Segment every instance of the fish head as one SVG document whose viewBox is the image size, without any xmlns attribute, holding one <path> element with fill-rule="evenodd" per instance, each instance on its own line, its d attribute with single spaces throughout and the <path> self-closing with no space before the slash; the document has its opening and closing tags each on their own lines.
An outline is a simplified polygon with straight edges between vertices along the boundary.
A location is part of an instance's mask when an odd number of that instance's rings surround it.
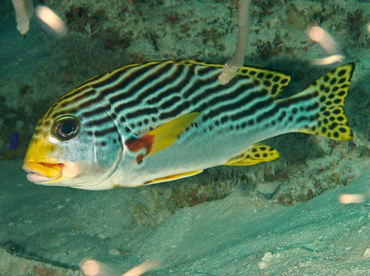
<svg viewBox="0 0 370 276">
<path fill-rule="evenodd" d="M 78 114 L 67 114 L 55 116 L 56 115 L 46 113 L 38 122 L 32 138 L 25 156 L 23 168 L 27 173 L 28 180 L 36 184 L 52 186 L 67 186 L 75 188 L 94 190 L 106 189 L 105 187 L 101 187 L 115 170 L 119 161 L 122 156 L 122 140 L 117 132 L 112 132 L 104 131 L 106 124 L 116 126 L 113 118 L 105 114 L 108 119 L 104 125 L 98 124 L 93 124 L 94 120 L 87 121 L 84 117 Z"/>
</svg>

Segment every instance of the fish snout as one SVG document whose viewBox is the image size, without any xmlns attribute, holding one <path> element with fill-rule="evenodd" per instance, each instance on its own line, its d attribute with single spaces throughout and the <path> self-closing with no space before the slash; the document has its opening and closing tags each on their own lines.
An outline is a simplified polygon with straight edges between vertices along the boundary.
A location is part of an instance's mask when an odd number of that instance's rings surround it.
<svg viewBox="0 0 370 276">
<path fill-rule="evenodd" d="M 27 179 L 31 182 L 38 184 L 51 181 L 60 178 L 62 175 L 63 164 L 62 163 L 52 164 L 47 163 L 29 162 L 25 162 L 23 166 L 22 165 L 22 169 L 28 173 L 27 175 Z"/>
</svg>

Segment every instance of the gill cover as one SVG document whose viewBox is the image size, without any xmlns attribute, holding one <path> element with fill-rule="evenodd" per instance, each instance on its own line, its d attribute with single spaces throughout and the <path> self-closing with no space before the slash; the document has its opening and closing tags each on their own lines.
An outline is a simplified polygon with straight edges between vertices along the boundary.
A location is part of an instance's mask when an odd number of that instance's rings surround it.
<svg viewBox="0 0 370 276">
<path fill-rule="evenodd" d="M 96 135 L 100 130 L 98 126 L 90 126 L 82 116 L 67 114 L 57 117 L 52 124 L 47 116 L 41 118 L 36 129 L 25 157 L 23 168 L 28 174 L 27 178 L 32 182 L 39 184 L 69 186 L 77 188 L 85 188 L 85 186 L 91 186 L 98 185 L 112 174 L 116 167 L 118 162 L 122 157 L 122 144 L 119 132 L 108 132 L 103 135 Z M 113 119 L 107 123 L 115 125 Z"/>
</svg>

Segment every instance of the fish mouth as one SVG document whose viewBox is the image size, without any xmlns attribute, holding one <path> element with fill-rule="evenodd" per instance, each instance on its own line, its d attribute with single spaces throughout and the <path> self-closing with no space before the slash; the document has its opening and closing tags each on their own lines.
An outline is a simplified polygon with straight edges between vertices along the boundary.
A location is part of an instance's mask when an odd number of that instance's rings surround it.
<svg viewBox="0 0 370 276">
<path fill-rule="evenodd" d="M 22 169 L 28 173 L 27 175 L 27 179 L 31 182 L 38 184 L 55 180 L 61 177 L 62 175 L 63 164 L 62 163 L 54 164 L 45 163 L 31 162 L 26 162 L 22 167 Z"/>
</svg>

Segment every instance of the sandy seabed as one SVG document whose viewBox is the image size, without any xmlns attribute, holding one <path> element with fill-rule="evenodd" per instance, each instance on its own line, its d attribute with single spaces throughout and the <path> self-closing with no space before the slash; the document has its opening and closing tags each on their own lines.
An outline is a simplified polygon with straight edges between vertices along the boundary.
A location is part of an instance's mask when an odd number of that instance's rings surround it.
<svg viewBox="0 0 370 276">
<path fill-rule="evenodd" d="M 20 171 L 21 161 L 6 161 L 0 167 L 2 178 L 0 191 L 1 207 L 0 241 L 8 252 L 1 251 L 0 275 L 79 275 L 76 269 L 83 258 L 94 258 L 121 272 L 148 260 L 158 260 L 162 265 L 160 269 L 151 271 L 146 275 L 369 275 L 370 267 L 370 227 L 370 209 L 368 203 L 344 205 L 337 200 L 341 194 L 369 194 L 370 173 L 365 172 L 345 187 L 330 190 L 308 202 L 287 206 L 267 202 L 259 206 L 252 203 L 251 198 L 241 190 L 236 190 L 224 199 L 182 209 L 155 229 L 135 223 L 130 215 L 130 208 L 140 194 L 138 189 L 119 189 L 101 192 L 90 192 L 66 188 L 37 186 L 28 182 Z M 57 274 L 44 274 L 49 270 Z"/>
</svg>

